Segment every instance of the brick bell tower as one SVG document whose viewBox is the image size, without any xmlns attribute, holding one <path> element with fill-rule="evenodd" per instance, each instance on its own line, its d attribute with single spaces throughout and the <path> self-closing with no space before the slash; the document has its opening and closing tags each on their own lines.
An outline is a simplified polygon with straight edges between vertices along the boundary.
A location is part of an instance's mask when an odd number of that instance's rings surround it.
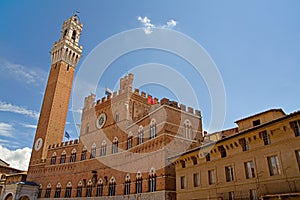
<svg viewBox="0 0 300 200">
<path fill-rule="evenodd" d="M 61 38 L 54 44 L 51 53 L 51 67 L 45 92 L 41 110 L 31 155 L 30 166 L 46 161 L 47 151 L 49 145 L 62 142 L 64 136 L 64 132 L 70 97 L 74 75 L 75 68 L 82 54 L 82 47 L 78 44 L 83 25 L 81 23 L 76 15 L 75 15 L 63 22 Z"/>
</svg>

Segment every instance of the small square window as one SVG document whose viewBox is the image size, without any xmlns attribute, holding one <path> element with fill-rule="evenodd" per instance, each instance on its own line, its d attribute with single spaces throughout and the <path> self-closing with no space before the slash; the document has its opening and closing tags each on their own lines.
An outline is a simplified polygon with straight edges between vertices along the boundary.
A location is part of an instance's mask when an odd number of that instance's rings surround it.
<svg viewBox="0 0 300 200">
<path fill-rule="evenodd" d="M 182 168 L 185 168 L 186 167 L 185 162 L 186 161 L 180 161 Z"/>
<path fill-rule="evenodd" d="M 259 120 L 255 120 L 251 123 L 253 123 L 253 126 L 257 126 L 261 124 L 260 120 L 258 119 Z"/>
</svg>

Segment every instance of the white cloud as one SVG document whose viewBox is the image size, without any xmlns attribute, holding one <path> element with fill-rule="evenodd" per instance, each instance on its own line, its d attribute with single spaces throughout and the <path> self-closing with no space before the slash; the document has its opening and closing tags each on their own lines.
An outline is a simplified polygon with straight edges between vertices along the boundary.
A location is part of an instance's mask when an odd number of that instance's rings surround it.
<svg viewBox="0 0 300 200">
<path fill-rule="evenodd" d="M 145 34 L 150 34 L 152 33 L 154 28 L 172 28 L 176 26 L 178 22 L 173 19 L 170 20 L 165 23 L 167 24 L 161 25 L 156 25 L 152 24 L 150 19 L 147 16 L 143 17 L 139 16 L 138 19 L 138 20 L 143 25 Z"/>
<path fill-rule="evenodd" d="M 27 109 L 24 107 L 19 106 L 10 104 L 11 103 L 8 103 L 0 101 L 0 111 L 9 112 L 20 114 L 31 117 L 37 119 L 38 119 L 39 115 L 39 113 L 35 111 Z"/>
<path fill-rule="evenodd" d="M 29 68 L 19 64 L 15 64 L 2 59 L 0 59 L 0 67 L 1 71 L 4 71 L 6 75 L 8 75 L 7 74 L 11 76 L 15 79 L 19 81 L 29 84 L 41 85 L 39 84 L 45 82 L 46 78 L 46 73 L 43 71 L 39 69 L 37 69 Z"/>
<path fill-rule="evenodd" d="M 12 133 L 11 133 L 13 129 L 13 126 L 10 124 L 5 123 L 1 122 L 0 123 L 0 136 L 11 137 L 12 137 Z"/>
<path fill-rule="evenodd" d="M 30 128 L 35 129 L 37 128 L 37 125 L 27 124 L 21 123 L 22 126 L 26 128 Z"/>
<path fill-rule="evenodd" d="M 1 159 L 11 165 L 9 166 L 17 169 L 26 170 L 28 169 L 28 167 L 31 154 L 31 149 L 27 147 L 21 149 L 11 150 L 8 149 L 0 145 L 0 154 Z"/>
<path fill-rule="evenodd" d="M 176 21 L 172 19 L 168 21 L 167 24 L 167 28 L 172 28 L 176 26 L 177 25 L 177 21 Z"/>
</svg>

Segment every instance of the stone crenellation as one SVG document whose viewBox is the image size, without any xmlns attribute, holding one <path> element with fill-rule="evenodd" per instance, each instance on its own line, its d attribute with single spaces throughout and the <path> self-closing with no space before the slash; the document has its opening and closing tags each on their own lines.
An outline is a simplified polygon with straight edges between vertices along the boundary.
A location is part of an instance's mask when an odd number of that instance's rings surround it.
<svg viewBox="0 0 300 200">
<path fill-rule="evenodd" d="M 153 99 L 153 104 L 167 105 L 181 110 L 182 111 L 198 116 L 201 116 L 201 114 L 200 110 L 195 109 L 191 107 L 187 107 L 186 105 L 182 104 L 180 104 L 176 101 L 172 101 L 167 98 L 162 98 L 159 102 L 158 98 L 154 97 L 151 96 L 153 95 L 148 94 L 143 91 L 138 90 L 140 89 L 135 88 L 133 92 L 133 94 L 138 95 L 146 101 L 148 98 Z M 96 103 L 96 105 L 101 105 L 101 104 L 106 102 L 117 97 L 121 94 L 121 90 L 117 91 L 115 91 L 111 94 L 108 94 L 107 96 L 97 100 Z M 92 94 L 87 97 L 86 96 L 85 104 L 85 108 L 88 107 L 92 106 L 90 105 L 96 106 L 93 104 L 95 100 L 95 96 L 96 95 Z"/>
<path fill-rule="evenodd" d="M 49 144 L 48 149 L 54 149 L 64 147 L 75 145 L 78 145 L 79 144 L 79 140 L 77 139 L 73 140 L 72 140 L 59 143 L 50 145 Z"/>
</svg>

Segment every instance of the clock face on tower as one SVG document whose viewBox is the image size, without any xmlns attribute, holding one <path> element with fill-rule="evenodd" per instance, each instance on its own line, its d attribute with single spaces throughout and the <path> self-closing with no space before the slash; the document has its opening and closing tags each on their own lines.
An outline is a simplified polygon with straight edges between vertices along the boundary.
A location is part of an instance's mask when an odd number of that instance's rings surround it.
<svg viewBox="0 0 300 200">
<path fill-rule="evenodd" d="M 105 113 L 101 113 L 99 117 L 97 118 L 96 125 L 97 128 L 100 129 L 103 127 L 106 121 L 106 114 Z"/>
<path fill-rule="evenodd" d="M 41 150 L 39 149 L 42 147 L 43 143 L 43 139 L 42 138 L 38 138 L 35 143 L 34 148 L 35 151 Z"/>
</svg>

